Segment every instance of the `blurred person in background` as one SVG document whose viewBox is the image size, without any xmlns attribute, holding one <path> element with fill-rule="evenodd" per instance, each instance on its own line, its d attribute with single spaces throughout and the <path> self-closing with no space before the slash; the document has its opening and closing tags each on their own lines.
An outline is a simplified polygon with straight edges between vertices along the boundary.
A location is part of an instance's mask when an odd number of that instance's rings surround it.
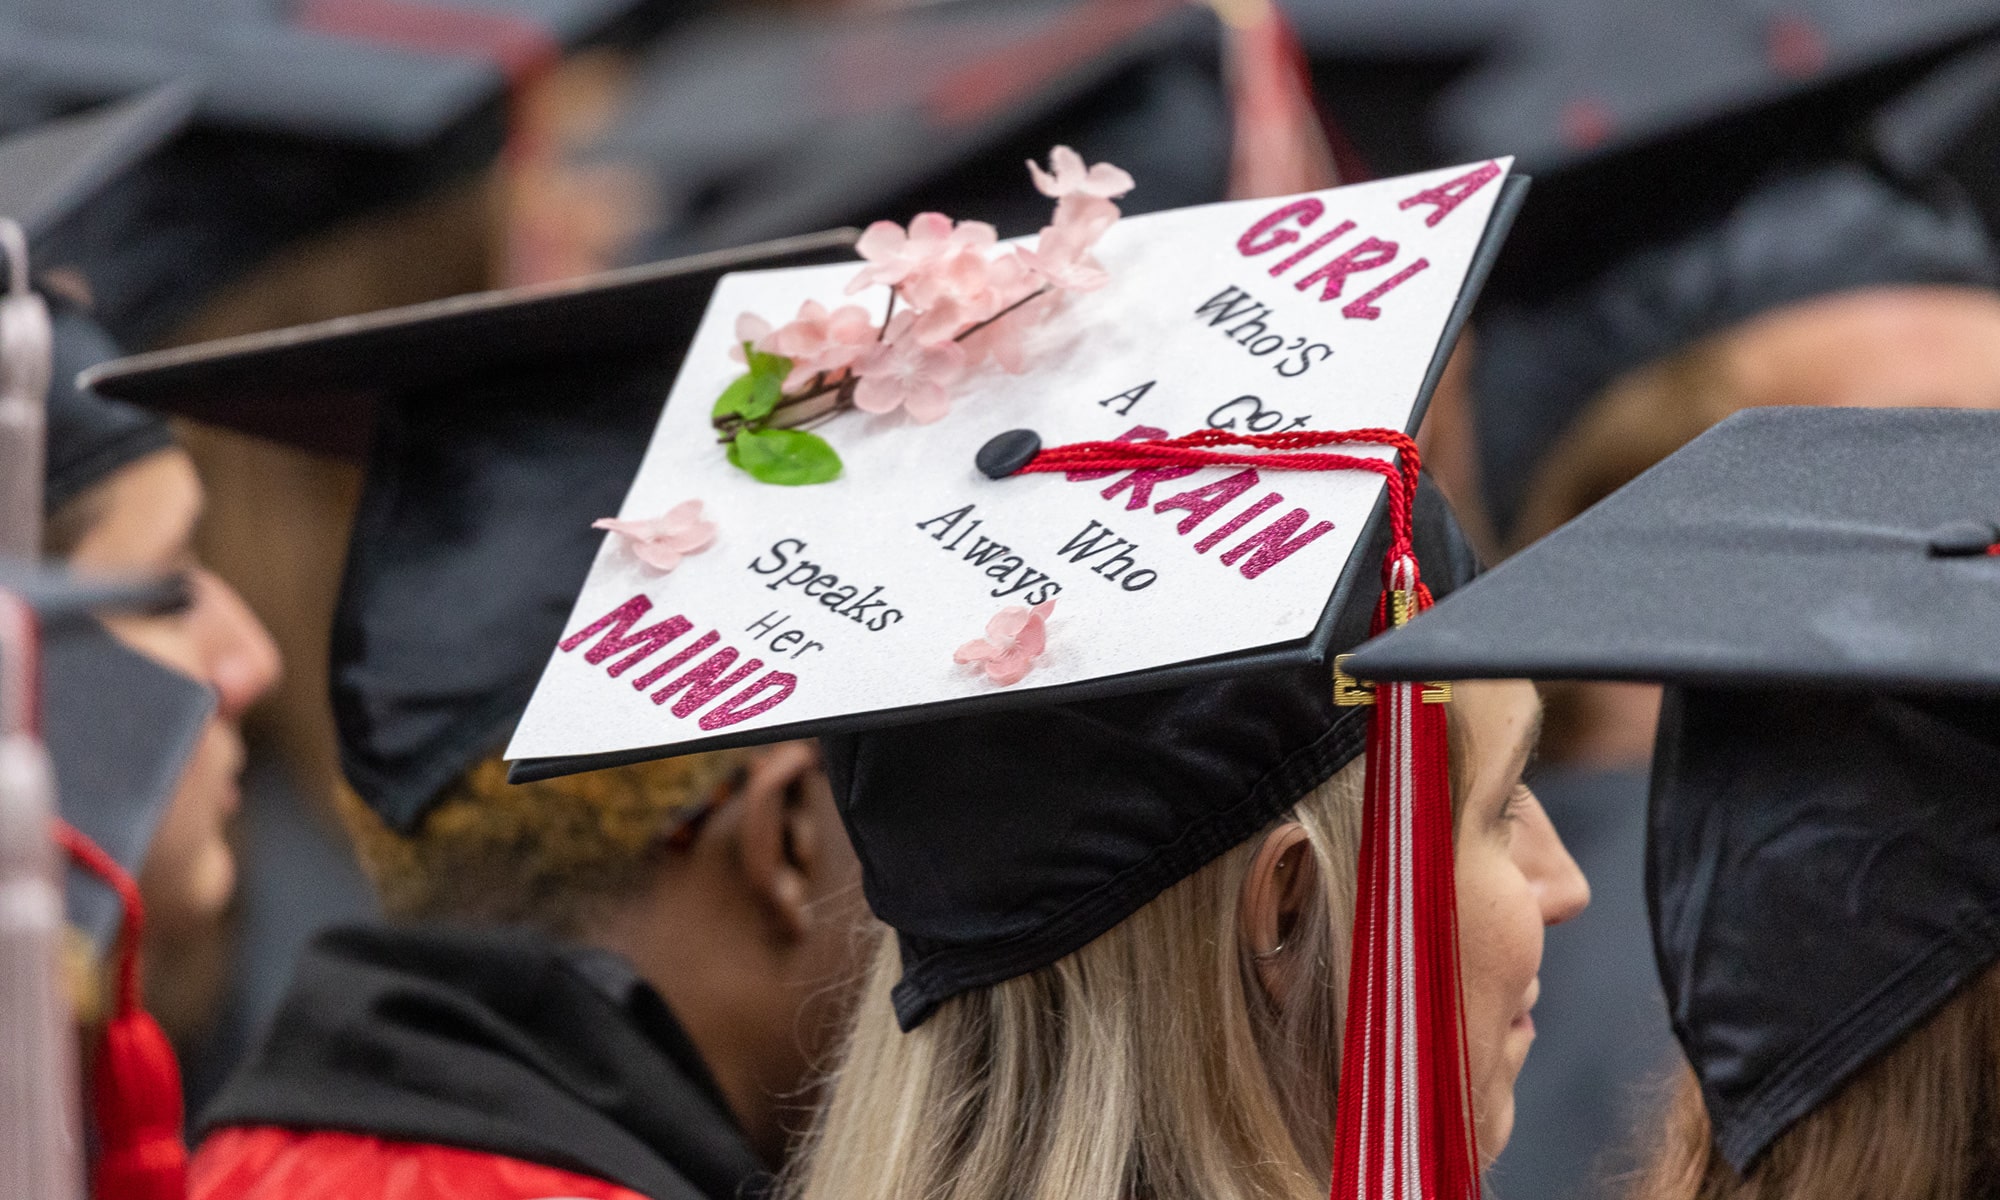
<svg viewBox="0 0 2000 1200">
<path fill-rule="evenodd" d="M 303 440 L 358 421 L 375 433 L 338 599 L 329 669 L 345 779 L 340 812 L 391 923 L 329 929 L 305 951 L 268 1033 L 206 1112 L 192 1180 L 201 1200 L 367 1196 L 735 1197 L 780 1162 L 813 1097 L 811 1075 L 854 982 L 860 876 L 811 745 L 718 752 L 512 788 L 498 758 L 602 538 L 590 522 L 618 508 L 625 464 L 635 463 L 715 276 L 730 268 L 845 258 L 854 236 L 847 232 L 690 264 L 667 263 L 560 290 L 494 293 L 260 338 L 160 352 L 109 366 L 90 377 L 98 390 L 197 415 L 226 411 L 266 432 Z"/>
<path fill-rule="evenodd" d="M 148 916 L 142 950 L 147 998 L 171 1031 L 186 1036 L 208 1018 L 226 967 L 225 917 L 236 891 L 236 863 L 228 838 L 244 762 L 241 720 L 278 680 L 281 661 L 269 635 L 234 590 L 204 567 L 193 547 L 204 504 L 201 480 L 162 419 L 78 388 L 79 371 L 117 356 L 117 347 L 73 293 L 77 282 L 59 273 L 36 276 L 49 317 L 42 549 L 80 575 L 185 575 L 192 603 L 172 615 L 107 617 L 105 624 L 119 641 L 212 691 L 215 703 L 165 805 L 131 838 L 109 837 L 107 849 L 134 866 Z M 0 215 L 19 216 L 34 266 L 53 229 L 96 201 L 178 129 L 187 114 L 184 96 L 163 91 L 30 129 L 0 143 Z M 81 795 L 91 791 L 92 778 L 72 776 L 68 783 Z"/>
</svg>

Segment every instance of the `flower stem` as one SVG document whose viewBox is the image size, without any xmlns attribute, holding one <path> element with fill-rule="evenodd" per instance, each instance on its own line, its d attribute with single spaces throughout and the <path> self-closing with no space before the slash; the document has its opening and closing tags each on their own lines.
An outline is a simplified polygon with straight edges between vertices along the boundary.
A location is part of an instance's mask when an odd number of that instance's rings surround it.
<svg viewBox="0 0 2000 1200">
<path fill-rule="evenodd" d="M 1010 304 L 982 321 L 977 322 L 955 335 L 954 340 L 960 342 L 1051 290 L 1049 285 L 1045 284 L 1035 291 Z"/>
</svg>

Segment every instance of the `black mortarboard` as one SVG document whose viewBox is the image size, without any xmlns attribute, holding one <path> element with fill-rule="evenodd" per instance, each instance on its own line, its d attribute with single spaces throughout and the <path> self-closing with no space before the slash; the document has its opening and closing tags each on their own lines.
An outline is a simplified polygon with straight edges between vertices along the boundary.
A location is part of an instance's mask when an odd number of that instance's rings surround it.
<svg viewBox="0 0 2000 1200">
<path fill-rule="evenodd" d="M 98 613 L 170 611 L 187 603 L 184 582 L 178 578 L 121 580 L 79 578 L 48 567 L 0 557 L 0 588 L 28 602 L 42 629 L 40 670 L 42 733 L 53 767 L 57 812 L 135 875 L 215 702 L 210 689 L 124 646 L 93 618 Z M 82 872 L 71 871 L 66 906 L 70 921 L 103 947 L 122 917 L 118 898 Z"/>
<path fill-rule="evenodd" d="M 196 94 L 190 86 L 164 86 L 80 113 L 31 125 L 0 140 L 0 213 L 20 223 L 32 245 L 115 183 L 184 127 L 196 104 Z"/>
<path fill-rule="evenodd" d="M 358 793 L 398 828 L 412 829 L 443 787 L 501 746 L 527 699 L 599 542 L 589 522 L 615 511 L 714 280 L 724 271 L 846 257 L 855 235 L 843 232 L 642 267 L 557 285 L 480 294 L 131 358 L 90 374 L 94 391 L 318 450 L 365 458 L 368 468 L 335 617 L 330 682 L 345 774 Z"/>
<path fill-rule="evenodd" d="M 19 127 L 100 99 L 167 82 L 193 81 L 200 90 L 192 129 L 52 236 L 42 261 L 80 271 L 91 282 L 97 318 L 127 345 L 154 341 L 176 329 L 216 291 L 287 245 L 469 176 L 491 162 L 508 132 L 509 99 L 577 45 L 644 37 L 686 9 L 658 0 L 271 0 L 79 0 L 71 4 L 0 4 L 0 130 Z"/>
<path fill-rule="evenodd" d="M 660 202 L 653 229 L 641 239 L 645 254 L 679 253 L 931 210 L 993 223 L 1004 237 L 1032 233 L 1047 217 L 1039 198 L 1018 185 L 1022 162 L 1062 142 L 1093 160 L 1115 161 L 1142 182 L 1127 200 L 1136 213 L 1223 199 L 1229 179 L 1231 137 L 1220 22 L 1206 6 L 1175 0 L 962 0 L 862 15 L 789 13 L 724 14 L 690 27 L 663 44 L 642 71 L 627 108 L 592 154 L 634 163 L 648 174 Z"/>
<path fill-rule="evenodd" d="M 18 221 L 28 238 L 30 267 L 39 267 L 44 238 L 116 185 L 184 125 L 193 97 L 185 88 L 167 87 L 78 115 L 49 121 L 0 140 L 0 216 Z M 126 405 L 83 394 L 73 382 L 80 371 L 118 355 L 117 346 L 94 320 L 68 300 L 47 298 L 51 369 L 46 394 L 46 444 L 43 510 L 48 513 L 126 464 L 171 443 L 165 422 Z M 42 353 L 29 345 L 40 336 L 11 343 L 20 353 Z"/>
<path fill-rule="evenodd" d="M 1740 1169 L 2000 954 L 2000 594 L 2000 412 L 1770 408 L 1730 417 L 1595 507 L 1415 621 L 1360 650 L 1348 664 L 1362 678 L 1506 677 L 1655 680 L 1670 684 L 1655 752 L 1648 881 L 1659 961 L 1677 1033 L 1700 1079 L 1719 1148 Z"/>
<path fill-rule="evenodd" d="M 77 104 L 176 81 L 202 82 L 201 120 L 218 128 L 278 131 L 331 141 L 422 148 L 490 113 L 509 82 L 571 47 L 611 32 L 650 4 L 645 0 L 492 0 L 404 3 L 387 0 L 176 0 L 137 5 L 118 0 L 80 0 L 64 4 L 10 3 L 0 13 L 0 111 Z"/>
<path fill-rule="evenodd" d="M 1487 506 L 1504 532 L 1510 526 L 1539 459 L 1599 391 L 1628 370 L 1765 310 L 1828 293 L 1877 284 L 1992 284 L 1997 270 L 1989 229 L 1942 167 L 1956 130 L 1977 117 L 1956 110 L 1993 101 L 1963 87 L 1885 125 L 1882 113 L 1984 38 L 2000 35 L 2000 13 L 1983 0 L 1928 0 L 1898 5 L 1769 4 L 1722 0 L 1700 6 L 1537 0 L 1519 7 L 1505 48 L 1448 90 L 1433 121 L 1443 152 L 1466 158 L 1504 144 L 1541 183 L 1497 268 L 1484 308 L 1473 385 Z"/>
</svg>

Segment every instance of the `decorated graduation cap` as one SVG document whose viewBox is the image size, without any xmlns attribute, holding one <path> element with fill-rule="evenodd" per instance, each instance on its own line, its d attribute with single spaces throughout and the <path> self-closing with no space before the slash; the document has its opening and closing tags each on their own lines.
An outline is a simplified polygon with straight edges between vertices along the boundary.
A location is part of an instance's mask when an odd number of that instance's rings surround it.
<svg viewBox="0 0 2000 1200">
<path fill-rule="evenodd" d="M 1669 683 L 1654 762 L 1647 878 L 1659 960 L 1676 1031 L 1701 1083 L 1719 1149 L 1739 1170 L 2000 955 L 2000 808 L 2000 513 L 2000 412 L 1775 408 L 1746 411 L 1722 422 L 1597 506 L 1403 628 L 1364 647 L 1348 665 L 1365 679 L 1501 677 L 1652 680 Z"/>
<path fill-rule="evenodd" d="M 932 209 L 987 221 L 1007 235 L 1033 233 L 1047 211 L 1017 185 L 1021 161 L 1063 141 L 1090 158 L 1115 160 L 1147 184 L 1131 196 L 1136 212 L 1219 200 L 1227 193 L 1232 142 L 1223 25 L 1207 5 L 1177 0 L 961 0 L 871 13 L 725 12 L 688 26 L 663 42 L 647 61 L 622 114 L 590 153 L 635 164 L 647 174 L 657 194 L 657 215 L 643 239 L 647 253 L 679 253 Z"/>
<path fill-rule="evenodd" d="M 1440 501 L 1419 485 L 1412 431 L 1523 187 L 1498 160 L 1333 190 L 1120 218 L 1130 175 L 1059 148 L 1033 177 L 1056 211 L 1038 238 L 1001 244 L 990 227 L 934 214 L 871 226 L 856 245 L 866 263 L 730 274 L 718 282 L 645 451 L 506 753 L 524 780 L 725 746 L 820 735 L 872 907 L 900 932 L 905 972 L 891 999 L 906 1029 L 955 996 L 1056 962 L 1258 829 L 1371 745 L 1370 804 L 1350 1058 L 1336 1178 L 1367 1189 L 1419 1168 L 1448 1195 L 1476 1189 L 1460 1051 L 1443 712 L 1423 687 L 1336 696 L 1329 657 L 1469 576 L 1474 563 Z M 1389 1104 L 1420 1106 L 1422 1135 L 1392 1138 Z M 1412 926 L 1419 965 L 1379 939 Z"/>
<path fill-rule="evenodd" d="M 2000 108 L 2000 87 L 1959 65 L 2000 37 L 2000 14 L 1977 0 L 1926 0 L 1894 5 L 1716 3 L 1700 11 L 1624 0 L 1602 4 L 1538 0 L 1517 7 L 1509 48 L 1453 84 L 1435 108 L 1434 135 L 1445 152 L 1464 157 L 1507 145 L 1539 179 L 1538 192 L 1497 266 L 1482 314 L 1473 381 L 1486 503 L 1503 532 L 1513 525 L 1536 466 L 1590 401 L 1624 373 L 1762 312 L 1835 292 L 1876 285 L 1994 284 L 1997 272 L 1990 225 L 1969 201 L 1949 165 L 1981 120 Z"/>
<path fill-rule="evenodd" d="M 90 392 L 365 462 L 367 469 L 334 618 L 330 680 L 344 772 L 355 790 L 396 829 L 414 830 L 448 783 L 501 748 L 525 703 L 601 540 L 589 522 L 616 510 L 715 279 L 725 271 L 847 258 L 854 232 L 836 232 L 635 268 L 562 284 L 480 294 L 128 358 L 87 373 Z"/>
</svg>

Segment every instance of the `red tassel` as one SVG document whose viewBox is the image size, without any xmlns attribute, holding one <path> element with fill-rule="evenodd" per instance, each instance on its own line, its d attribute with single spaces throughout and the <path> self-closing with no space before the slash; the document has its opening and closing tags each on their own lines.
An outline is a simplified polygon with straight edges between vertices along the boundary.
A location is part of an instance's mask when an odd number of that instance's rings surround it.
<svg viewBox="0 0 2000 1200">
<path fill-rule="evenodd" d="M 185 1200 L 188 1152 L 182 1137 L 183 1105 L 179 1065 L 171 1046 L 155 1019 L 141 1006 L 138 993 L 138 946 L 143 927 L 143 910 L 135 882 L 108 854 L 74 828 L 58 820 L 57 836 L 71 857 L 118 892 L 125 914 L 119 941 L 115 1006 L 99 1045 L 92 1075 L 94 1110 L 99 1154 L 92 1172 L 92 1194 L 102 1200 Z"/>
<path fill-rule="evenodd" d="M 1381 683 L 1373 690 L 1363 822 L 1331 1189 L 1332 1200 L 1477 1200 L 1481 1192 L 1462 1007 L 1448 741 L 1444 708 L 1426 683 Z M 1180 466 L 1253 466 L 1266 470 L 1368 470 L 1386 478 L 1390 542 L 1384 565 L 1385 592 L 1373 625 L 1376 632 L 1405 621 L 1432 603 L 1419 575 L 1412 539 L 1412 512 L 1419 471 L 1418 452 L 1410 437 L 1396 430 L 1305 431 L 1252 435 L 1210 429 L 1172 438 L 1077 443 L 1041 449 L 1020 472 L 1088 472 Z M 1395 449 L 1400 462 L 1327 451 L 1342 444 L 1378 445 Z"/>
<path fill-rule="evenodd" d="M 1385 682 L 1374 689 L 1342 1076 L 1338 1103 L 1331 1196 L 1339 1200 L 1476 1200 L 1481 1190 L 1469 1091 L 1456 918 L 1453 827 L 1445 711 L 1425 696 L 1430 684 Z M 1393 561 L 1375 626 L 1378 631 L 1431 604 L 1411 555 Z"/>
</svg>

